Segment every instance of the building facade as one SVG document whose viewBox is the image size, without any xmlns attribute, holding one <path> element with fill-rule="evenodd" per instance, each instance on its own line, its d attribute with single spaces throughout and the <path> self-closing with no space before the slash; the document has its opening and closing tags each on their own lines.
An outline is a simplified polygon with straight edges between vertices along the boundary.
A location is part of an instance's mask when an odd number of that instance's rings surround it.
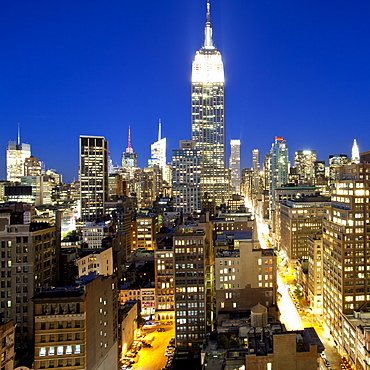
<svg viewBox="0 0 370 370">
<path fill-rule="evenodd" d="M 270 204 L 270 210 L 275 210 L 275 190 L 276 188 L 286 184 L 289 182 L 289 161 L 287 144 L 285 140 L 281 137 L 275 137 L 275 140 L 271 147 L 269 160 L 269 176 Z"/>
<path fill-rule="evenodd" d="M 174 150 L 172 152 L 172 189 L 173 203 L 176 210 L 181 211 L 186 214 L 200 213 L 201 209 L 200 188 L 200 177 L 201 173 L 200 160 L 200 154 L 199 150 L 195 149 L 195 142 L 192 140 L 180 140 L 180 149 Z"/>
<path fill-rule="evenodd" d="M 224 72 L 221 54 L 215 46 L 212 37 L 212 27 L 210 19 L 210 3 L 207 1 L 207 19 L 205 29 L 205 38 L 203 47 L 196 54 L 192 66 L 192 138 L 196 144 L 196 148 L 200 153 L 201 179 L 200 177 L 201 193 L 201 197 L 210 197 L 215 200 L 216 204 L 222 204 L 229 195 L 230 180 L 225 167 L 226 157 L 224 98 Z"/>
<path fill-rule="evenodd" d="M 231 139 L 230 142 L 231 152 L 229 160 L 229 166 L 231 173 L 231 182 L 233 190 L 234 193 L 239 194 L 240 194 L 241 177 L 240 162 L 240 147 L 241 143 L 239 139 Z"/>
<path fill-rule="evenodd" d="M 324 279 L 324 320 L 329 329 L 339 346 L 343 346 L 342 327 L 342 314 L 351 314 L 355 311 L 370 309 L 370 285 L 367 277 L 370 270 L 370 246 L 369 242 L 370 236 L 369 222 L 370 200 L 370 162 L 358 163 L 339 167 L 336 181 L 332 193 L 331 205 L 327 210 L 323 222 Z"/>
<path fill-rule="evenodd" d="M 295 152 L 294 159 L 294 167 L 296 168 L 299 178 L 301 182 L 306 183 L 310 181 L 314 177 L 315 173 L 316 150 L 299 150 Z"/>
<path fill-rule="evenodd" d="M 107 277 L 98 276 L 91 280 L 81 281 L 80 287 L 72 288 L 57 288 L 39 293 L 33 299 L 35 306 L 35 342 L 34 369 L 59 369 L 92 370 L 99 369 L 116 370 L 118 366 L 118 305 L 116 280 L 113 276 Z"/>
<path fill-rule="evenodd" d="M 27 158 L 31 157 L 31 148 L 30 144 L 20 143 L 20 139 L 18 139 L 18 142 L 13 141 L 9 141 L 7 145 L 6 154 L 7 177 L 7 181 L 20 182 L 21 177 L 25 175 L 25 162 Z"/>
<path fill-rule="evenodd" d="M 105 203 L 108 199 L 108 142 L 103 136 L 86 136 L 82 135 L 80 138 L 80 161 L 79 166 L 80 188 L 81 216 L 82 220 L 87 221 L 99 219 L 103 218 L 105 214 Z"/>
</svg>

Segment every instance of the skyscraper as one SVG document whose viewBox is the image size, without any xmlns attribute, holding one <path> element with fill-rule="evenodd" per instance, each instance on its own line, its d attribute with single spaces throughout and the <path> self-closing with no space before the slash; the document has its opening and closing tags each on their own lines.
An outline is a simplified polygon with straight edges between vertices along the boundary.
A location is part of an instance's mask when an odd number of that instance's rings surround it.
<svg viewBox="0 0 370 370">
<path fill-rule="evenodd" d="M 260 167 L 260 153 L 259 149 L 253 149 L 252 152 L 252 161 L 253 179 L 253 183 L 254 191 L 257 193 L 259 191 L 259 187 Z"/>
<path fill-rule="evenodd" d="M 81 218 L 86 221 L 100 219 L 104 216 L 105 204 L 108 198 L 108 142 L 103 136 L 86 136 L 82 135 L 80 138 L 80 164 L 79 168 L 80 182 Z"/>
<path fill-rule="evenodd" d="M 359 163 L 360 161 L 360 157 L 359 148 L 356 140 L 355 138 L 353 143 L 352 150 L 352 158 L 351 156 L 352 163 Z"/>
<path fill-rule="evenodd" d="M 275 137 L 275 141 L 272 145 L 270 152 L 270 210 L 275 210 L 275 190 L 276 188 L 286 184 L 289 182 L 289 163 L 288 150 L 286 142 L 282 137 Z"/>
<path fill-rule="evenodd" d="M 340 350 L 343 346 L 343 342 L 347 340 L 343 334 L 343 315 L 353 314 L 354 311 L 370 310 L 370 282 L 369 277 L 370 263 L 369 223 L 370 225 L 369 212 L 370 164 L 366 162 L 346 165 L 337 167 L 337 179 L 334 183 L 331 200 L 331 205 L 326 212 L 323 222 L 323 258 L 324 264 L 323 269 L 324 275 L 323 286 L 324 308 L 324 320 L 338 344 Z"/>
<path fill-rule="evenodd" d="M 295 152 L 294 161 L 294 166 L 297 170 L 300 180 L 307 183 L 310 179 L 314 177 L 315 173 L 316 150 L 299 150 Z"/>
<path fill-rule="evenodd" d="M 25 160 L 31 156 L 31 149 L 30 144 L 23 143 L 21 144 L 19 125 L 18 126 L 18 137 L 17 142 L 13 141 L 9 141 L 7 147 L 6 154 L 7 176 L 7 181 L 11 181 L 20 182 L 21 177 L 25 175 Z"/>
<path fill-rule="evenodd" d="M 192 66 L 192 138 L 196 144 L 196 149 L 200 150 L 201 170 L 201 193 L 202 199 L 207 192 L 207 196 L 213 198 L 217 204 L 222 203 L 229 194 L 229 177 L 228 172 L 225 167 L 226 158 L 225 147 L 224 85 L 224 72 L 221 54 L 214 45 L 212 37 L 212 27 L 210 19 L 210 4 L 208 0 L 207 5 L 207 19 L 205 29 L 205 37 L 203 47 L 197 51 Z"/>
<path fill-rule="evenodd" d="M 183 211 L 184 214 L 189 214 L 199 212 L 201 211 L 200 196 L 200 174 L 201 170 L 200 168 L 199 151 L 195 149 L 195 144 L 193 140 L 180 140 L 180 149 L 172 150 L 172 192 L 174 208 L 178 211 Z"/>
<path fill-rule="evenodd" d="M 125 152 L 122 153 L 122 168 L 129 174 L 129 178 L 132 179 L 134 175 L 134 171 L 138 166 L 138 157 L 137 153 L 135 153 L 131 145 L 131 134 L 130 125 L 128 128 L 128 147 L 127 147 Z"/>
<path fill-rule="evenodd" d="M 159 120 L 158 135 L 158 140 L 151 145 L 151 160 L 150 158 L 147 165 L 152 166 L 156 164 L 161 168 L 162 172 L 162 176 L 163 180 L 165 178 L 166 168 L 166 138 L 162 138 L 161 135 L 161 120 Z"/>
<path fill-rule="evenodd" d="M 229 160 L 229 167 L 231 171 L 231 182 L 236 194 L 240 194 L 241 173 L 240 170 L 240 149 L 241 141 L 238 139 L 232 139 L 231 141 L 230 139 L 231 152 Z"/>
</svg>

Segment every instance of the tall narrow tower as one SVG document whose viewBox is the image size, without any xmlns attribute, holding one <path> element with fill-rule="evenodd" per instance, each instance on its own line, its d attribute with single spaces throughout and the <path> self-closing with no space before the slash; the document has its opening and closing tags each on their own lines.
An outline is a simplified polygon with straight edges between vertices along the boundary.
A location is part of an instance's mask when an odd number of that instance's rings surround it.
<svg viewBox="0 0 370 370">
<path fill-rule="evenodd" d="M 80 186 L 81 216 L 82 220 L 85 221 L 102 220 L 105 213 L 105 203 L 108 199 L 108 142 L 103 136 L 90 136 L 80 135 L 80 164 L 79 168 Z"/>
<path fill-rule="evenodd" d="M 128 145 L 125 152 L 122 153 L 122 166 L 123 170 L 127 173 L 128 177 L 128 179 L 132 179 L 134 176 L 134 172 L 135 170 L 138 166 L 138 155 L 133 149 L 131 145 L 131 130 L 129 125 L 128 130 Z"/>
<path fill-rule="evenodd" d="M 241 173 L 240 168 L 240 150 L 241 140 L 237 139 L 230 140 L 231 153 L 229 159 L 229 167 L 231 171 L 231 180 L 232 186 L 236 194 L 240 194 Z"/>
<path fill-rule="evenodd" d="M 230 177 L 225 168 L 226 159 L 224 101 L 224 72 L 221 54 L 214 45 L 212 37 L 212 27 L 210 19 L 210 2 L 207 0 L 207 8 L 204 44 L 202 48 L 196 52 L 195 58 L 192 65 L 192 139 L 196 144 L 196 149 L 200 151 L 201 169 L 201 197 L 212 198 L 216 204 L 222 203 L 229 194 Z"/>
<path fill-rule="evenodd" d="M 21 182 L 21 177 L 25 175 L 25 160 L 31 156 L 31 148 L 30 144 L 21 143 L 20 132 L 20 126 L 18 122 L 18 133 L 17 142 L 13 141 L 9 141 L 7 145 L 6 154 L 7 178 L 8 181 Z"/>
<path fill-rule="evenodd" d="M 355 138 L 353 143 L 352 150 L 352 155 L 351 157 L 352 163 L 360 163 L 360 157 L 359 148 L 356 140 Z"/>
</svg>

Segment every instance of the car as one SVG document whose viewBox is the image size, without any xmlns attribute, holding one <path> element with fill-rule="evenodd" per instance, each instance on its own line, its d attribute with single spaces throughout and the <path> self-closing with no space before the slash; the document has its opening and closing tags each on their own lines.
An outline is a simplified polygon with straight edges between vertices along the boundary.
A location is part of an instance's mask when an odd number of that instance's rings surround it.
<svg viewBox="0 0 370 370">
<path fill-rule="evenodd" d="M 159 328 L 155 330 L 158 332 L 163 332 L 166 330 L 163 328 Z"/>
</svg>

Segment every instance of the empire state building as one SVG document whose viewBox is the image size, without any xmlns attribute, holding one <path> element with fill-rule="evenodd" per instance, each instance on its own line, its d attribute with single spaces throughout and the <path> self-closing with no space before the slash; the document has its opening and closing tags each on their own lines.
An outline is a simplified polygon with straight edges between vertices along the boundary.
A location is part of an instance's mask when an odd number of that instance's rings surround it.
<svg viewBox="0 0 370 370">
<path fill-rule="evenodd" d="M 200 186 L 201 198 L 203 202 L 208 201 L 214 201 L 215 206 L 222 203 L 229 197 L 230 181 L 230 176 L 229 171 L 225 168 L 226 158 L 225 133 L 224 96 L 224 72 L 222 58 L 221 54 L 214 45 L 212 37 L 212 27 L 210 19 L 210 5 L 209 0 L 207 2 L 207 18 L 205 28 L 205 34 L 204 45 L 196 54 L 192 66 L 192 138 L 195 142 L 196 148 L 200 153 L 200 163 L 201 167 Z"/>
</svg>

